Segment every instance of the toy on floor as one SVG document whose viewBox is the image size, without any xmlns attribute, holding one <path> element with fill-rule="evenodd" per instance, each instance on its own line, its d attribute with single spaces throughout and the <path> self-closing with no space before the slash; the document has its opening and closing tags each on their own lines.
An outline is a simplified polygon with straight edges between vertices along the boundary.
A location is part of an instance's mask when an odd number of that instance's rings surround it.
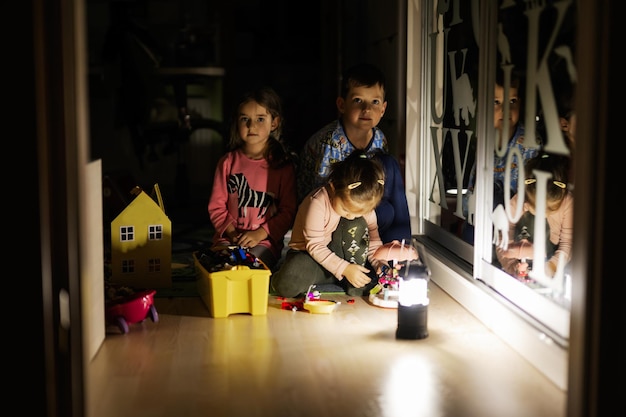
<svg viewBox="0 0 626 417">
<path fill-rule="evenodd" d="M 378 283 L 375 287 L 370 290 L 369 301 L 376 306 L 387 308 L 398 308 L 398 283 L 399 271 L 405 266 L 407 262 L 418 259 L 419 257 L 416 249 L 412 246 L 396 240 L 385 244 L 378 248 L 374 255 L 376 259 L 387 261 L 389 267 L 385 266 L 379 276 Z"/>
<path fill-rule="evenodd" d="M 127 287 L 107 288 L 107 299 L 105 305 L 105 316 L 107 323 L 117 326 L 123 334 L 129 333 L 129 324 L 144 322 L 148 317 L 154 322 L 158 322 L 159 318 L 154 302 L 155 289 L 135 291 Z"/>
<path fill-rule="evenodd" d="M 322 299 L 320 291 L 314 290 L 315 285 L 311 285 L 308 290 L 305 296 L 302 300 L 288 301 L 281 297 L 282 301 L 281 306 L 282 309 L 296 311 L 306 310 L 313 314 L 331 314 L 337 306 L 342 303 L 332 300 Z"/>
<path fill-rule="evenodd" d="M 321 299 L 321 293 L 316 290 L 314 292 L 315 285 L 311 285 L 308 290 L 303 304 L 303 308 L 311 313 L 316 314 L 329 314 L 333 312 L 336 307 L 340 302 L 329 300 Z"/>
</svg>

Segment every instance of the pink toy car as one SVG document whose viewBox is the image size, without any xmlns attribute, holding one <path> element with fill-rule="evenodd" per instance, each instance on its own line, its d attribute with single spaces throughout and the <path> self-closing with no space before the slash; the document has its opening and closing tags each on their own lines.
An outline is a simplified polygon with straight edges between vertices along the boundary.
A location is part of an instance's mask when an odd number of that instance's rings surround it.
<svg viewBox="0 0 626 417">
<path fill-rule="evenodd" d="M 153 303 L 156 289 L 138 291 L 116 300 L 107 301 L 105 314 L 106 320 L 109 324 L 116 325 L 124 335 L 129 332 L 129 324 L 142 322 L 149 317 L 155 324 L 159 319 L 156 308 Z"/>
</svg>

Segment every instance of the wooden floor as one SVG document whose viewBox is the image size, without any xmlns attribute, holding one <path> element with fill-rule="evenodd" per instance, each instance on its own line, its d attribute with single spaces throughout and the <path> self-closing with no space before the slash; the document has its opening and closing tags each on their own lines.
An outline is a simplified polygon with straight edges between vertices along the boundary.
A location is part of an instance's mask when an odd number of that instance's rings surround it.
<svg viewBox="0 0 626 417">
<path fill-rule="evenodd" d="M 341 302 L 333 313 L 326 315 L 281 309 L 281 301 L 270 295 L 267 316 L 233 315 L 214 320 L 200 298 L 155 299 L 159 320 L 130 325 L 130 333 L 123 335 L 113 328 L 87 370 L 87 405 L 89 417 L 193 417 L 197 416 L 286 417 L 352 417 L 479 417 L 564 417 L 566 395 L 505 344 L 431 281 L 428 317 L 429 337 L 422 340 L 396 341 L 397 311 L 372 306 L 360 297 L 350 304 L 346 295 L 324 296 Z"/>
</svg>

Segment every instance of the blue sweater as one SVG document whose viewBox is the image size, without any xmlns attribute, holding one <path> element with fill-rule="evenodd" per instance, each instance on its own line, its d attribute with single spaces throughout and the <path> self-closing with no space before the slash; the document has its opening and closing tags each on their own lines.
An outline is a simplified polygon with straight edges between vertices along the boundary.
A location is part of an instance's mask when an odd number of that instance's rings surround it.
<svg viewBox="0 0 626 417">
<path fill-rule="evenodd" d="M 384 195 L 380 203 L 375 210 L 377 217 L 378 226 L 380 237 L 384 244 L 395 240 L 402 241 L 403 238 L 409 245 L 411 242 L 411 230 L 410 219 L 403 178 L 401 172 L 400 167 L 396 159 L 390 154 L 379 152 L 374 157 L 379 159 L 384 167 L 385 175 L 385 184 Z"/>
</svg>

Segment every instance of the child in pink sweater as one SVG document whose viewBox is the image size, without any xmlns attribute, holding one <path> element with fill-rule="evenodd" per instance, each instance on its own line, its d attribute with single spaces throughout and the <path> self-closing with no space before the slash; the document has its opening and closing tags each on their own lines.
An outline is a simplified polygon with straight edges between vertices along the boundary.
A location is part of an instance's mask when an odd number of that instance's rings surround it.
<svg viewBox="0 0 626 417">
<path fill-rule="evenodd" d="M 509 243 L 506 249 L 500 247 L 496 247 L 497 258 L 504 270 L 513 276 L 525 278 L 532 266 L 536 243 L 535 238 L 536 230 L 545 229 L 545 274 L 549 277 L 553 277 L 560 262 L 567 264 L 571 258 L 573 231 L 573 216 L 574 198 L 573 194 L 568 188 L 569 157 L 565 156 L 542 153 L 526 162 L 525 167 L 524 193 L 518 193 L 510 199 L 510 213 L 516 213 L 521 203 L 521 216 L 517 222 L 509 225 Z M 545 207 L 541 209 L 545 218 L 545 224 L 535 227 L 535 216 L 540 207 L 537 207 L 538 191 L 544 194 Z M 538 180 L 543 182 L 539 188 Z M 543 173 L 540 177 L 539 172 Z"/>
<path fill-rule="evenodd" d="M 216 231 L 213 240 L 214 245 L 236 245 L 248 249 L 251 254 L 263 261 L 268 268 L 273 269 L 280 258 L 285 234 L 292 227 L 297 207 L 295 166 L 290 153 L 281 141 L 281 100 L 274 90 L 266 87 L 246 94 L 238 106 L 231 125 L 230 151 L 219 159 L 215 173 L 211 197 L 208 206 L 210 219 Z"/>
<path fill-rule="evenodd" d="M 355 151 L 347 158 L 332 165 L 331 172 L 325 185 L 315 189 L 305 197 L 298 209 L 287 254 L 284 263 L 272 277 L 272 287 L 283 297 L 294 297 L 304 294 L 312 284 L 338 284 L 350 295 L 361 296 L 368 295 L 370 289 L 377 284 L 376 278 L 384 263 L 373 256 L 382 243 L 379 235 L 375 210 L 384 193 L 384 171 L 380 163 L 376 159 L 368 158 L 363 152 Z"/>
</svg>

